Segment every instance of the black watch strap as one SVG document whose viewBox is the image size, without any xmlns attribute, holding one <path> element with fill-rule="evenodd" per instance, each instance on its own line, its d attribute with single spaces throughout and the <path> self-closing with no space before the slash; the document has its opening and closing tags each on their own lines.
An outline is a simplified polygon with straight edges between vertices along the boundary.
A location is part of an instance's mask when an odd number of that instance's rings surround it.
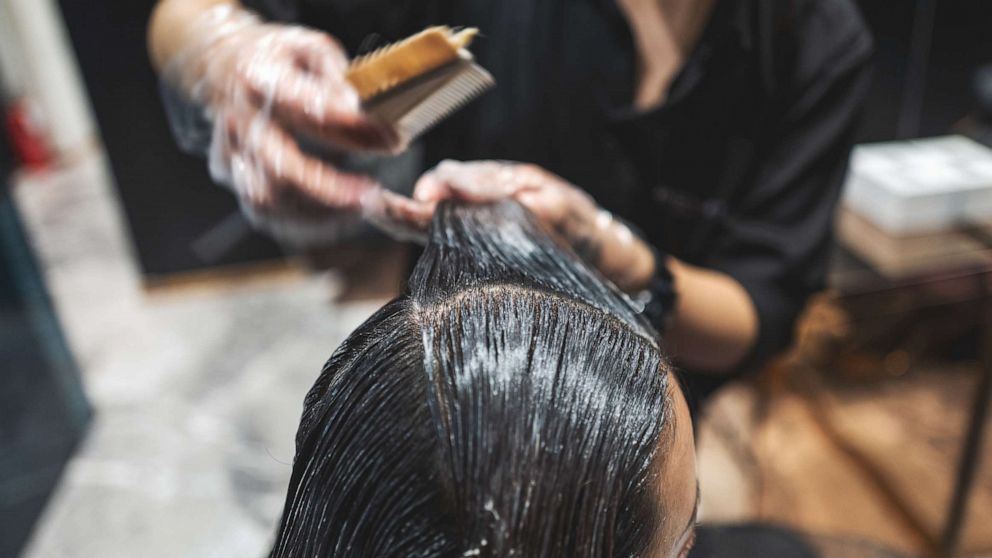
<svg viewBox="0 0 992 558">
<path fill-rule="evenodd" d="M 658 333 L 664 332 L 674 314 L 677 298 L 674 277 L 667 265 L 667 255 L 657 247 L 652 244 L 640 228 L 625 220 L 621 221 L 648 246 L 652 253 L 655 264 L 653 274 L 645 288 L 631 297 L 639 307 L 639 312 Z"/>
<path fill-rule="evenodd" d="M 651 246 L 655 261 L 655 270 L 648 284 L 634 299 L 642 304 L 641 313 L 644 317 L 658 332 L 662 332 L 667 328 L 674 313 L 677 296 L 674 281 L 674 277 L 667 265 L 665 255 L 656 248 Z"/>
</svg>

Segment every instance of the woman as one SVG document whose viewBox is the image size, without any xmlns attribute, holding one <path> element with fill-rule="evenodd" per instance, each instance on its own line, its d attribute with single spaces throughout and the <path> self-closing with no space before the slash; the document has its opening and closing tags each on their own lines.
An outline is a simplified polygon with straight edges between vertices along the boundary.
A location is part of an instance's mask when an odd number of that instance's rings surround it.
<svg viewBox="0 0 992 558">
<path fill-rule="evenodd" d="M 430 241 L 410 281 L 409 292 L 390 303 L 359 327 L 332 356 L 307 398 L 286 510 L 272 556 L 563 556 L 684 556 L 692 545 L 696 499 L 692 427 L 684 398 L 649 329 L 621 296 L 544 234 L 521 207 L 508 203 L 492 206 L 442 206 L 437 212 Z"/>
<path fill-rule="evenodd" d="M 463 193 L 478 179 L 510 184 L 504 190 L 527 206 L 537 199 L 554 204 L 549 211 L 535 211 L 586 252 L 605 275 L 645 300 L 646 316 L 665 333 L 670 350 L 683 368 L 724 377 L 759 365 L 790 341 L 793 321 L 810 293 L 823 287 L 831 225 L 867 75 L 871 41 L 851 0 L 502 0 L 421 1 L 379 0 L 256 0 L 249 6 L 272 17 L 301 21 L 330 34 L 264 22 L 233 0 L 160 0 L 149 31 L 153 59 L 180 96 L 206 108 L 209 134 L 188 134 L 190 147 L 211 145 L 214 174 L 233 186 L 251 212 L 301 219 L 343 209 L 381 213 L 383 206 L 422 223 L 437 196 Z M 428 164 L 444 158 L 524 161 L 527 165 L 482 163 L 450 164 L 427 178 L 417 205 L 369 194 L 379 191 L 372 178 L 339 170 L 299 149 L 295 136 L 353 151 L 399 150 L 394 136 L 366 118 L 343 75 L 348 53 L 360 52 L 371 36 L 393 41 L 432 23 L 479 26 L 483 33 L 477 56 L 500 86 L 425 138 Z M 697 396 L 709 391 L 718 382 L 693 373 L 686 378 Z M 625 219 L 610 221 L 601 208 Z"/>
<path fill-rule="evenodd" d="M 694 543 L 698 500 L 692 423 L 682 390 L 657 343 L 657 334 L 630 305 L 630 301 L 563 246 L 544 233 L 532 215 L 514 202 L 478 205 L 440 204 L 435 214 L 427 246 L 411 278 L 407 292 L 378 311 L 335 351 L 306 399 L 286 506 L 272 554 L 276 557 L 620 557 L 685 557 Z M 720 553 L 710 541 L 703 556 L 808 557 L 804 543 L 774 532 L 750 530 L 749 537 L 720 532 L 734 545 Z"/>
</svg>

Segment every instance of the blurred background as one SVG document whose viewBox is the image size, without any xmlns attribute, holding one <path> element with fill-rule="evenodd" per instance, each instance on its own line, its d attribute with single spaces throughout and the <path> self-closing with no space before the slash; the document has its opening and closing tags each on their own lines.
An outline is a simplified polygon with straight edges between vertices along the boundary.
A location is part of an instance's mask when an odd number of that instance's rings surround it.
<svg viewBox="0 0 992 558">
<path fill-rule="evenodd" d="M 263 556 L 284 498 L 302 399 L 323 362 L 348 332 L 397 291 L 408 264 L 406 250 L 377 236 L 321 253 L 289 254 L 244 223 L 232 195 L 212 184 L 202 161 L 180 153 L 170 133 L 144 43 L 152 0 L 0 0 L 0 368 L 0 556 Z M 800 322 L 795 346 L 754 378 L 727 387 L 709 405 L 699 434 L 703 521 L 774 521 L 806 532 L 836 556 L 992 556 L 992 445 L 987 412 L 992 386 L 992 151 L 992 4 L 985 0 L 861 0 L 860 5 L 877 41 L 874 78 L 838 221 L 829 290 L 816 298 Z"/>
</svg>

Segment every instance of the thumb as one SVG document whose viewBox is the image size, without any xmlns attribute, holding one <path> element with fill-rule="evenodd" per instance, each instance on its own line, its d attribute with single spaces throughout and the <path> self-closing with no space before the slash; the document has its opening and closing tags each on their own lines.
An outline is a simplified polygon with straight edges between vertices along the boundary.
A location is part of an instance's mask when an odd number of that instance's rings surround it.
<svg viewBox="0 0 992 558">
<path fill-rule="evenodd" d="M 430 170 L 419 178 L 414 188 L 413 199 L 419 202 L 431 202 L 435 203 L 451 196 L 451 192 L 448 184 L 437 176 L 436 170 Z"/>
<path fill-rule="evenodd" d="M 437 203 L 419 202 L 384 189 L 380 189 L 366 196 L 363 200 L 363 215 L 371 223 L 397 240 L 423 243 L 426 239 L 426 232 L 429 226 Z"/>
</svg>

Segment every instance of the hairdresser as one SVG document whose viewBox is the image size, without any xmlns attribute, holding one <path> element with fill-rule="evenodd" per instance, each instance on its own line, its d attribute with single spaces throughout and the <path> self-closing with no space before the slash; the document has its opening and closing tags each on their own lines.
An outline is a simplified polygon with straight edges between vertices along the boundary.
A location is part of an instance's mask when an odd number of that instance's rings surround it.
<svg viewBox="0 0 992 558">
<path fill-rule="evenodd" d="M 514 196 L 556 229 L 603 272 L 644 304 L 647 316 L 663 331 L 669 349 L 688 374 L 690 396 L 701 397 L 727 378 L 757 367 L 789 342 L 794 321 L 809 294 L 823 287 L 833 211 L 840 191 L 867 76 L 871 39 L 851 0 L 260 0 L 242 5 L 233 0 L 160 0 L 150 23 L 150 49 L 170 93 L 205 110 L 206 122 L 188 123 L 183 141 L 207 151 L 215 177 L 233 187 L 248 213 L 293 219 L 333 212 L 380 212 L 422 227 L 436 201 L 446 197 L 483 200 L 501 196 Z M 362 114 L 356 95 L 342 77 L 349 55 L 405 37 L 431 24 L 479 27 L 483 35 L 472 48 L 481 64 L 495 76 L 498 86 L 423 138 L 425 169 L 451 158 L 420 178 L 413 200 L 369 198 L 378 186 L 367 174 L 345 171 L 300 149 L 295 137 L 355 153 L 403 151 L 397 137 Z"/>
</svg>

